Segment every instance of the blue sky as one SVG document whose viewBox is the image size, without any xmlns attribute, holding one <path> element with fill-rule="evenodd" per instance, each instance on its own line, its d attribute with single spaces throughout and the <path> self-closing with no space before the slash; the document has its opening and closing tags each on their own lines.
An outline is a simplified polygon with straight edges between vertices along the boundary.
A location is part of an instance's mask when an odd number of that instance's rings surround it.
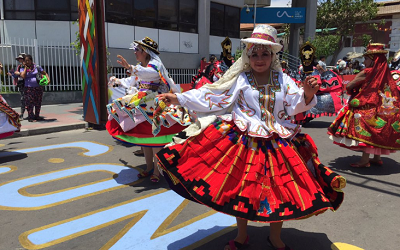
<svg viewBox="0 0 400 250">
<path fill-rule="evenodd" d="M 291 0 L 271 0 L 271 7 L 288 7 L 288 3 L 290 2 L 291 4 Z M 376 0 L 373 2 L 380 2 L 385 1 L 387 0 Z"/>
</svg>

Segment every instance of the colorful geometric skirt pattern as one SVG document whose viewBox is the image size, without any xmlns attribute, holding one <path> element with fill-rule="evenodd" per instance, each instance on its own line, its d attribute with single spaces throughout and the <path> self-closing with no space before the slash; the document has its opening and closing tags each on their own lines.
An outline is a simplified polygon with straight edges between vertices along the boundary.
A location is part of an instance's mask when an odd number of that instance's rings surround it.
<svg viewBox="0 0 400 250">
<path fill-rule="evenodd" d="M 329 209 L 334 210 L 338 209 L 343 200 L 344 195 L 341 191 L 346 182 L 344 178 L 333 172 L 319 161 L 315 144 L 308 135 L 298 135 L 291 140 L 279 138 L 267 139 L 251 137 L 237 128 L 233 122 L 217 121 L 206 128 L 201 134 L 189 138 L 182 144 L 178 144 L 162 149 L 157 155 L 165 176 L 172 181 L 171 188 L 183 196 L 188 197 L 217 211 L 245 219 L 262 222 L 274 222 L 304 218 L 321 213 Z M 340 184 L 338 188 L 333 188 L 332 184 L 338 179 Z M 186 133 L 182 132 L 178 136 L 184 138 Z M 182 189 L 187 194 L 182 195 Z"/>
<path fill-rule="evenodd" d="M 155 137 L 152 132 L 152 127 L 149 123 L 145 121 L 139 124 L 132 129 L 126 132 L 123 131 L 120 125 L 116 120 L 112 119 L 106 123 L 106 128 L 110 135 L 115 139 L 126 143 L 140 146 L 153 147 L 162 147 L 171 142 L 174 136 L 185 128 L 177 123 L 169 128 L 162 127 L 159 133 Z"/>
</svg>

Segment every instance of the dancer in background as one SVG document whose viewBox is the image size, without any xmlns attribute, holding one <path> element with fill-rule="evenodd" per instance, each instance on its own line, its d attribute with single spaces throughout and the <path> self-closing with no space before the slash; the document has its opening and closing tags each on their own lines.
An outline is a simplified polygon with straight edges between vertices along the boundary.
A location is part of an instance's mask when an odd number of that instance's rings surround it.
<svg viewBox="0 0 400 250">
<path fill-rule="evenodd" d="M 14 134 L 14 132 L 19 132 L 20 130 L 21 124 L 20 122 L 18 113 L 11 108 L 7 103 L 4 98 L 0 95 L 0 139 L 3 138 L 10 136 Z"/>
<path fill-rule="evenodd" d="M 156 95 L 169 92 L 178 93 L 180 90 L 168 73 L 159 57 L 158 44 L 149 37 L 146 37 L 139 41 L 134 41 L 131 47 L 134 51 L 137 60 L 139 64 L 135 66 L 129 64 L 120 54 L 118 63 L 131 72 L 133 76 L 123 79 L 113 79 L 112 84 L 122 85 L 131 90 L 128 95 L 117 99 L 107 105 L 109 116 L 109 120 L 106 125 L 108 132 L 116 139 L 128 143 L 143 147 L 146 161 L 146 170 L 137 175 L 140 178 L 150 177 L 151 181 L 157 183 L 160 179 L 158 168 L 153 167 L 156 163 L 155 155 L 162 147 L 170 142 L 175 134 L 181 131 L 184 127 L 175 122 L 185 124 L 181 119 L 189 119 L 189 116 L 179 117 L 164 117 L 157 125 L 153 120 L 153 114 L 157 109 L 155 102 Z M 185 122 L 190 125 L 190 120 Z"/>
<path fill-rule="evenodd" d="M 400 94 L 390 72 L 387 62 L 386 55 L 388 51 L 384 49 L 384 45 L 377 43 L 368 44 L 364 57 L 364 63 L 366 68 L 357 75 L 346 87 L 347 93 L 351 95 L 348 103 L 340 112 L 335 120 L 328 129 L 328 133 L 335 144 L 356 151 L 362 151 L 362 158 L 357 162 L 351 164 L 352 167 L 370 167 L 371 163 L 379 166 L 384 165 L 380 155 L 387 155 L 400 149 Z M 375 156 L 371 159 L 369 158 L 371 153 Z"/>
</svg>

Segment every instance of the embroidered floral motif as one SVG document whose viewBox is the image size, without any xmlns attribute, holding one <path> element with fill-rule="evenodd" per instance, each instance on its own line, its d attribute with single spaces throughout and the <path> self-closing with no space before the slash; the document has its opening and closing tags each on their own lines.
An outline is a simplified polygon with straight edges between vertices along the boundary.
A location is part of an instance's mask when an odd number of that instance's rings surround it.
<svg viewBox="0 0 400 250">
<path fill-rule="evenodd" d="M 379 94 L 382 98 L 382 105 L 381 105 L 379 113 L 381 114 L 388 115 L 392 115 L 396 114 L 399 110 L 393 103 L 395 100 L 396 102 L 396 98 L 392 97 L 392 94 L 389 86 L 386 84 L 384 89 L 383 91 L 385 92 L 380 92 Z"/>
<path fill-rule="evenodd" d="M 227 90 L 220 94 L 221 95 L 214 94 L 211 92 L 205 94 L 205 100 L 208 101 L 209 101 L 209 107 L 211 111 L 212 107 L 212 106 L 216 106 L 220 108 L 225 108 L 221 105 L 228 105 L 231 103 L 226 101 L 228 99 L 233 95 L 228 95 L 229 90 Z M 224 97 L 221 100 L 221 96 L 226 96 Z M 215 102 L 212 100 L 215 99 Z"/>
<path fill-rule="evenodd" d="M 278 77 L 279 77 L 279 72 L 273 71 L 271 71 L 271 77 L 269 83 L 265 86 L 257 86 L 255 79 L 252 73 L 253 72 L 246 72 L 246 76 L 252 88 L 259 91 L 260 92 L 259 97 L 259 102 L 261 110 L 261 119 L 262 121 L 266 121 L 266 116 L 272 114 L 274 112 L 274 108 L 276 99 L 275 92 L 280 92 L 281 90 Z M 269 112 L 270 114 L 268 114 L 268 110 Z"/>
<path fill-rule="evenodd" d="M 242 90 L 240 90 L 240 92 L 238 100 L 238 104 L 241 111 L 246 114 L 250 117 L 254 116 L 256 113 L 255 109 L 251 108 L 250 107 L 250 106 L 246 101 L 244 97 L 244 94 Z"/>
<path fill-rule="evenodd" d="M 400 125 L 399 121 L 397 121 L 393 123 L 392 126 L 392 127 L 396 132 L 400 132 Z"/>
</svg>

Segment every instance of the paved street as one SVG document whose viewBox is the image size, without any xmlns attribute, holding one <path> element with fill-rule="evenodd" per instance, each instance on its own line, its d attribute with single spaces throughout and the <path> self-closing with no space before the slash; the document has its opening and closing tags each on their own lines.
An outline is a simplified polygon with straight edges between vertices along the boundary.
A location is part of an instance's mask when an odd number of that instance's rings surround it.
<svg viewBox="0 0 400 250">
<path fill-rule="evenodd" d="M 139 147 L 126 147 L 116 142 L 104 131 L 78 129 L 71 131 L 0 140 L 0 250 L 29 249 L 158 249 L 191 249 L 222 250 L 225 244 L 236 235 L 234 218 L 220 213 L 214 213 L 204 206 L 185 201 L 170 190 L 164 180 L 157 184 L 151 183 L 148 179 L 138 180 L 136 176 L 139 170 L 144 169 L 144 158 L 131 154 Z M 321 117 L 308 124 L 302 131 L 310 134 L 318 145 L 321 161 L 347 178 L 348 184 L 344 202 L 337 212 L 328 211 L 321 215 L 308 219 L 284 223 L 282 234 L 283 240 L 295 250 L 357 250 L 400 249 L 400 219 L 398 215 L 400 200 L 400 152 L 383 158 L 384 166 L 365 169 L 352 169 L 348 164 L 358 160 L 361 154 L 334 146 L 326 135 L 326 129 L 334 119 L 330 117 Z M 267 249 L 266 240 L 269 230 L 268 224 L 250 223 L 249 231 L 250 243 L 248 250 Z"/>
</svg>

